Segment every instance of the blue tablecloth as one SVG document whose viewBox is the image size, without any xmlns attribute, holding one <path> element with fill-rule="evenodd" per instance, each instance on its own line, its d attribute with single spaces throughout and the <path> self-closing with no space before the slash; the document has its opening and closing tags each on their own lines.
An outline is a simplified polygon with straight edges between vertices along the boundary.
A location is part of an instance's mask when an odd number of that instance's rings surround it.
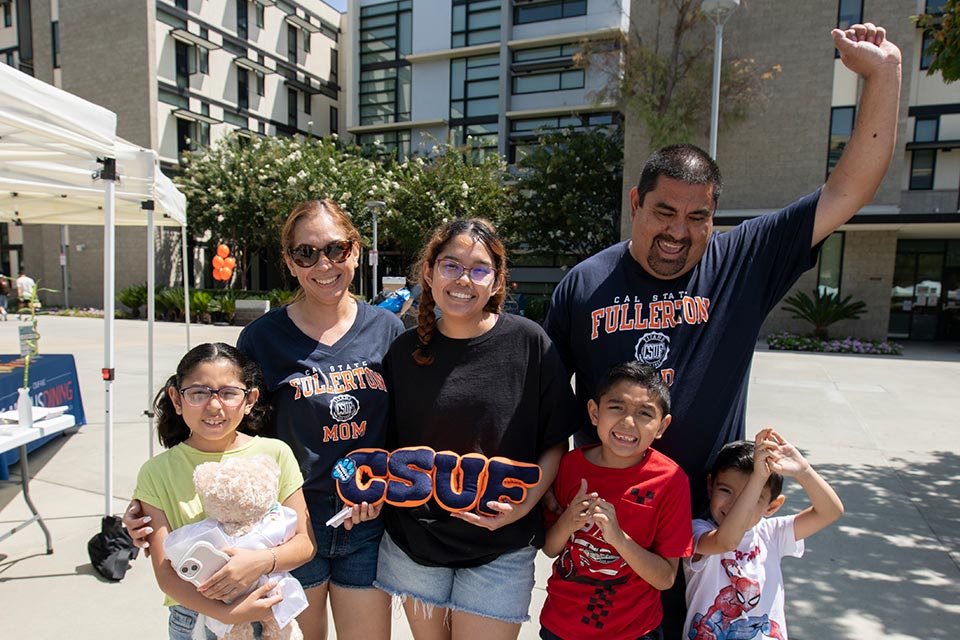
<svg viewBox="0 0 960 640">
<path fill-rule="evenodd" d="M 86 424 L 85 417 L 73 354 L 43 354 L 35 357 L 30 363 L 29 378 L 30 393 L 34 405 L 47 407 L 60 406 L 68 406 L 66 413 L 73 415 L 77 426 Z M 19 388 L 23 383 L 23 358 L 18 355 L 0 355 L 0 411 L 16 410 Z M 0 454 L 0 481 L 9 479 L 8 466 L 19 461 L 19 453 L 17 449 Z M 31 451 L 57 436 L 53 435 L 32 442 L 26 448 Z"/>
</svg>

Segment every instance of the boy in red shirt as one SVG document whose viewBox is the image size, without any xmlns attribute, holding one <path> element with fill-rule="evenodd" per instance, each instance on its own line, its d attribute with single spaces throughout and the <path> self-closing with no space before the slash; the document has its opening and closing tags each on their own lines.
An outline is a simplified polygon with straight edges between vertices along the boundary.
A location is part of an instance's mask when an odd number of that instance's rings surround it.
<svg viewBox="0 0 960 640">
<path fill-rule="evenodd" d="M 661 640 L 661 591 L 672 587 L 680 560 L 692 553 L 690 490 L 687 476 L 673 461 L 649 447 L 669 427 L 669 392 L 658 371 L 634 361 L 613 366 L 599 382 L 593 398 L 588 403 L 588 411 L 601 442 L 576 449 L 564 455 L 552 490 L 564 511 L 560 517 L 547 513 L 549 527 L 543 551 L 556 559 L 547 586 L 547 597 L 540 618 L 543 640 L 610 639 Z"/>
</svg>

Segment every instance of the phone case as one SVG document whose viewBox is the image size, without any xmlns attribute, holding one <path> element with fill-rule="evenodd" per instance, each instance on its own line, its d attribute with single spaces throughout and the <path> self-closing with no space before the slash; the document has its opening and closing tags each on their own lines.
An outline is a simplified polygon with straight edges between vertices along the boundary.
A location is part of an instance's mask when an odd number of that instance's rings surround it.
<svg viewBox="0 0 960 640">
<path fill-rule="evenodd" d="M 229 560 L 229 556 L 217 549 L 210 543 L 206 541 L 198 541 L 190 549 L 185 556 L 175 568 L 179 577 L 199 586 L 226 564 Z"/>
</svg>

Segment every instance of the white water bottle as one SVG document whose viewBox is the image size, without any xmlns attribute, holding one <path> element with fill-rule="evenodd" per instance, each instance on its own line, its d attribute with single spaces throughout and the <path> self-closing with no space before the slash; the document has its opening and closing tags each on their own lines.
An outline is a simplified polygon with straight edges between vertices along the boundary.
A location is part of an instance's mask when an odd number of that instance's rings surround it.
<svg viewBox="0 0 960 640">
<path fill-rule="evenodd" d="M 19 425 L 23 427 L 32 427 L 33 425 L 32 400 L 31 400 L 28 388 L 18 388 L 18 402 L 17 404 L 19 416 Z"/>
</svg>

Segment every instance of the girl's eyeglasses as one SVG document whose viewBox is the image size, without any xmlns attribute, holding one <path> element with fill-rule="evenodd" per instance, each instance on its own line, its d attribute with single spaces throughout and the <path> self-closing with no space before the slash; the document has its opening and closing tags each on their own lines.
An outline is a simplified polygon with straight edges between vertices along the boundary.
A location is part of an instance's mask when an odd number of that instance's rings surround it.
<svg viewBox="0 0 960 640">
<path fill-rule="evenodd" d="M 194 385 L 184 388 L 178 389 L 179 393 L 189 405 L 196 407 L 205 406 L 215 394 L 217 396 L 221 404 L 228 407 L 235 407 L 242 404 L 251 390 L 232 386 L 226 386 L 219 389 L 213 389 L 209 387 L 200 385 Z"/>
<path fill-rule="evenodd" d="M 466 272 L 470 280 L 476 284 L 481 285 L 488 284 L 493 278 L 495 274 L 495 269 L 489 267 L 479 266 L 468 269 L 460 263 L 450 259 L 439 259 L 436 263 L 439 274 L 445 278 L 452 280 L 457 280 Z"/>
<path fill-rule="evenodd" d="M 322 248 L 315 247 L 305 244 L 289 249 L 288 253 L 293 262 L 298 266 L 302 268 L 310 268 L 317 264 L 321 253 L 332 263 L 341 263 L 347 260 L 352 251 L 353 243 L 348 240 L 340 240 L 331 242 Z"/>
</svg>

